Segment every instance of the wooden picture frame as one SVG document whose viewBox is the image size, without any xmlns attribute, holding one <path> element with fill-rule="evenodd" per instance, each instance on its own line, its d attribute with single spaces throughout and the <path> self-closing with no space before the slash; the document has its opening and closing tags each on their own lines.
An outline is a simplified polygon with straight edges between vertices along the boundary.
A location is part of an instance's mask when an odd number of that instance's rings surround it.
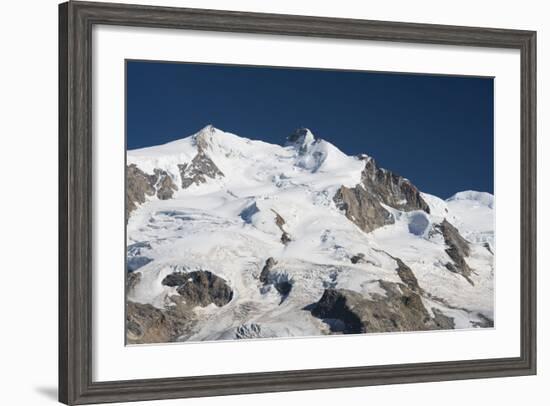
<svg viewBox="0 0 550 406">
<path fill-rule="evenodd" d="M 313 17 L 99 3 L 71 2 L 59 5 L 59 401 L 68 404 L 81 404 L 208 396 L 435 381 L 527 375 L 536 374 L 536 32 L 527 31 Z M 521 333 L 521 355 L 516 358 L 509 358 L 324 369 L 122 381 L 96 382 L 92 381 L 92 220 L 92 76 L 92 27 L 96 24 L 299 36 L 518 49 L 521 55 Z"/>
</svg>

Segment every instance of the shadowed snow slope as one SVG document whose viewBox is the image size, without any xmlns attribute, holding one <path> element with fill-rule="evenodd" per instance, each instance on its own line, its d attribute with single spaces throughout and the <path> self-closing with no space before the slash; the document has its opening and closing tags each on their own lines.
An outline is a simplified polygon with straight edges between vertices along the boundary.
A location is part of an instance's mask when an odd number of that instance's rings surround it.
<svg viewBox="0 0 550 406">
<path fill-rule="evenodd" d="M 140 176 L 137 183 L 146 192 L 127 197 L 132 205 L 127 224 L 127 255 L 132 283 L 127 294 L 127 302 L 153 306 L 128 308 L 152 312 L 151 317 L 130 317 L 135 331 L 145 331 L 158 311 L 166 313 L 167 321 L 180 316 L 186 323 L 153 324 L 158 330 L 178 326 L 178 331 L 152 331 L 142 337 L 168 337 L 172 340 L 184 341 L 299 336 L 350 332 L 399 331 L 413 329 L 467 328 L 493 326 L 493 195 L 474 192 L 459 193 L 446 201 L 418 191 L 408 180 L 381 169 L 365 180 L 370 157 L 349 157 L 333 145 L 315 137 L 310 130 L 300 129 L 290 136 L 284 146 L 248 139 L 207 126 L 195 135 L 162 145 L 127 152 L 128 176 Z M 177 286 L 162 283 L 168 275 L 195 275 L 201 271 L 219 284 L 226 284 L 232 293 L 230 300 L 219 306 L 207 300 L 213 289 L 207 280 L 192 287 L 194 302 L 181 293 L 189 291 L 184 280 Z M 469 250 L 456 250 L 450 238 L 441 232 L 444 220 L 448 221 L 467 242 Z M 359 213 L 368 221 L 372 204 L 392 220 L 359 227 L 353 213 Z M 170 198 L 160 199 L 158 177 L 159 169 L 177 186 Z M 465 262 L 472 271 L 467 279 L 455 269 Z M 353 299 L 353 308 L 343 306 L 328 297 Z M 352 201 L 334 199 L 343 186 Z M 372 325 L 376 315 L 388 318 Z M 147 342 L 136 338 L 132 335 L 132 343 Z M 133 325 L 147 318 L 147 325 Z M 271 257 L 269 270 L 262 271 Z M 314 311 L 322 304 L 324 312 Z M 192 178 L 188 169 L 193 162 Z"/>
</svg>

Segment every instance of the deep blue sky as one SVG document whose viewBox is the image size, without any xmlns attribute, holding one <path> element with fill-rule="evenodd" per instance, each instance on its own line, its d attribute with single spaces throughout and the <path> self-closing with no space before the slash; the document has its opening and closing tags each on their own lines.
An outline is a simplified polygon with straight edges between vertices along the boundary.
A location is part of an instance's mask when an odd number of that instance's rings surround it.
<svg viewBox="0 0 550 406">
<path fill-rule="evenodd" d="M 423 191 L 445 198 L 459 191 L 469 189 L 493 192 L 493 78 L 488 78 L 298 69 L 127 61 L 127 148 L 132 149 L 161 144 L 190 135 L 208 124 L 248 138 L 283 144 L 287 136 L 299 127 L 309 127 L 315 135 L 332 143 L 348 154 L 366 153 L 374 157 L 381 166 L 407 177 Z"/>
</svg>

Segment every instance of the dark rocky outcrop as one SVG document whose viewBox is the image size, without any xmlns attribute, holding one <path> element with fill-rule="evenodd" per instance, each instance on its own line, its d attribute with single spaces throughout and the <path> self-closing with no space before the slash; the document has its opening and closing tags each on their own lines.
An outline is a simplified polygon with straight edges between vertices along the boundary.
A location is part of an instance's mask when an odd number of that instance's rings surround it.
<svg viewBox="0 0 550 406">
<path fill-rule="evenodd" d="M 354 264 L 360 263 L 364 263 L 366 262 L 365 255 L 364 253 L 358 253 L 350 258 L 350 261 Z"/>
<path fill-rule="evenodd" d="M 333 198 L 336 205 L 340 210 L 344 211 L 347 218 L 358 226 L 362 231 L 369 232 L 388 224 L 393 224 L 395 221 L 391 213 L 383 207 L 375 197 L 369 194 L 361 184 L 352 188 L 348 188 L 344 186 L 340 187 Z"/>
<path fill-rule="evenodd" d="M 178 188 L 170 176 L 166 171 L 156 168 L 151 176 L 140 169 L 135 164 L 131 164 L 126 166 L 126 219 L 128 219 L 129 214 L 141 204 L 145 202 L 147 197 L 156 195 L 158 199 L 165 200 L 172 198 L 173 194 Z"/>
<path fill-rule="evenodd" d="M 450 223 L 445 219 L 441 223 L 435 226 L 440 231 L 444 238 L 446 244 L 455 248 L 460 255 L 465 257 L 470 255 L 470 247 L 468 241 L 462 237 L 456 228 Z"/>
<path fill-rule="evenodd" d="M 420 295 L 404 285 L 383 281 L 378 281 L 386 292 L 386 297 L 374 294 L 372 298 L 366 298 L 357 292 L 344 289 L 326 289 L 318 302 L 313 304 L 310 308 L 312 315 L 322 319 L 328 323 L 333 332 L 350 333 L 363 333 L 429 330 L 447 328 L 447 324 L 441 318 L 438 324 L 424 306 Z"/>
<path fill-rule="evenodd" d="M 129 272 L 128 274 L 127 272 L 126 287 L 126 292 L 130 292 L 139 282 L 141 280 L 141 276 L 142 276 L 141 272 Z"/>
<path fill-rule="evenodd" d="M 178 287 L 188 282 L 189 278 L 187 273 L 183 272 L 175 272 L 171 274 L 169 274 L 162 280 L 162 284 L 166 286 L 173 287 Z"/>
<path fill-rule="evenodd" d="M 162 284 L 167 286 L 176 287 L 178 293 L 188 306 L 199 306 L 204 307 L 212 303 L 220 307 L 225 305 L 230 302 L 233 297 L 233 291 L 228 285 L 225 280 L 208 271 L 200 270 L 201 271 L 183 272 L 178 272 L 167 275 L 163 280 Z"/>
<path fill-rule="evenodd" d="M 278 227 L 281 231 L 282 232 L 280 240 L 284 245 L 286 245 L 292 241 L 292 240 L 289 233 L 284 229 L 284 224 L 285 226 L 286 222 L 282 216 L 277 212 L 275 210 L 271 209 L 275 215 L 275 222 Z"/>
<path fill-rule="evenodd" d="M 145 202 L 147 196 L 153 196 L 155 193 L 154 183 L 155 185 L 155 176 L 147 174 L 141 170 L 134 164 L 131 164 L 126 166 L 126 219 L 128 219 L 129 214 L 136 209 L 138 205 Z"/>
<path fill-rule="evenodd" d="M 259 280 L 264 286 L 271 285 L 275 288 L 282 298 L 281 303 L 288 296 L 292 289 L 293 285 L 293 281 L 289 279 L 287 275 L 275 274 L 271 272 L 277 263 L 271 256 L 266 261 L 259 276 Z"/>
<path fill-rule="evenodd" d="M 455 327 L 454 319 L 443 314 L 440 310 L 436 308 L 431 308 L 432 312 L 434 315 L 434 321 L 438 328 L 440 329 L 447 330 L 454 329 Z"/>
<path fill-rule="evenodd" d="M 278 227 L 283 231 L 284 231 L 283 227 L 286 223 L 286 222 L 282 216 L 276 211 L 272 209 L 271 209 L 275 215 L 275 222 Z"/>
<path fill-rule="evenodd" d="M 365 167 L 361 175 L 361 183 L 352 188 L 342 186 L 336 193 L 333 199 L 337 207 L 345 212 L 347 218 L 367 233 L 388 224 L 393 224 L 395 220 L 390 212 L 384 208 L 383 204 L 401 211 L 422 210 L 429 214 L 429 206 L 422 197 L 419 190 L 408 180 L 390 171 L 377 167 L 374 159 L 365 157 Z"/>
<path fill-rule="evenodd" d="M 355 311 L 355 306 L 365 300 L 359 293 L 348 290 L 340 289 L 326 289 L 319 301 L 311 306 L 311 312 L 313 316 L 323 319 L 331 326 L 331 330 L 335 332 L 334 326 L 338 326 L 339 332 L 348 333 L 362 333 L 366 332 L 361 317 L 360 312 Z M 337 320 L 342 323 L 335 323 L 330 321 Z"/>
<path fill-rule="evenodd" d="M 417 293 L 421 294 L 421 295 L 425 293 L 423 289 L 419 285 L 418 281 L 414 273 L 410 267 L 403 262 L 400 258 L 393 256 L 387 252 L 383 250 L 376 249 L 374 250 L 380 253 L 384 253 L 395 261 L 397 266 L 396 271 L 398 275 L 401 280 L 408 288 Z"/>
<path fill-rule="evenodd" d="M 366 160 L 365 168 L 362 173 L 362 183 L 368 192 L 376 197 L 381 202 L 393 208 L 404 211 L 421 210 L 430 213 L 429 205 L 424 200 L 421 195 L 419 190 L 407 179 L 395 173 L 382 168 L 378 168 L 374 159 L 370 158 Z"/>
<path fill-rule="evenodd" d="M 198 185 L 207 181 L 207 177 L 212 179 L 225 176 L 212 160 L 206 152 L 209 148 L 216 131 L 213 126 L 208 125 L 193 137 L 197 152 L 196 156 L 189 162 L 178 164 L 181 180 L 181 188 L 185 189 L 194 184 Z M 163 184 L 162 190 L 163 190 L 162 196 L 167 196 L 170 194 L 171 184 Z"/>
<path fill-rule="evenodd" d="M 167 200 L 172 198 L 174 193 L 177 189 L 177 187 L 170 176 L 166 171 L 159 169 L 154 169 L 155 178 L 156 196 L 161 200 Z"/>
<path fill-rule="evenodd" d="M 435 226 L 436 230 L 441 233 L 447 246 L 445 251 L 452 261 L 445 264 L 446 268 L 452 272 L 462 275 L 470 284 L 474 285 L 474 284 L 470 277 L 472 270 L 466 262 L 465 257 L 470 256 L 470 248 L 469 244 L 460 234 L 456 228 L 445 219 L 443 222 Z"/>
<path fill-rule="evenodd" d="M 280 240 L 282 244 L 287 245 L 292 241 L 292 240 L 289 234 L 285 231 L 281 234 L 281 236 Z"/>
<path fill-rule="evenodd" d="M 269 257 L 266 261 L 262 270 L 260 274 L 259 279 L 263 284 L 267 284 L 269 282 L 270 274 L 271 269 L 275 266 L 277 262 L 275 261 L 273 257 Z"/>
<path fill-rule="evenodd" d="M 416 277 L 410 267 L 405 264 L 401 259 L 393 257 L 397 264 L 397 271 L 398 275 L 403 283 L 413 291 L 421 294 L 422 290 L 419 285 Z"/>
<path fill-rule="evenodd" d="M 203 150 L 202 148 L 198 147 L 198 152 L 197 154 L 190 163 L 180 164 L 178 166 L 181 178 L 181 187 L 185 189 L 194 184 L 198 185 L 206 182 L 207 178 L 214 179 L 218 177 L 224 177 L 223 173 Z"/>
<path fill-rule="evenodd" d="M 192 323 L 191 319 L 184 314 L 180 313 L 176 310 L 164 310 L 158 309 L 149 304 L 143 304 L 127 301 L 126 308 L 126 338 L 128 344 L 157 343 L 173 342 L 186 331 L 188 331 Z"/>
</svg>

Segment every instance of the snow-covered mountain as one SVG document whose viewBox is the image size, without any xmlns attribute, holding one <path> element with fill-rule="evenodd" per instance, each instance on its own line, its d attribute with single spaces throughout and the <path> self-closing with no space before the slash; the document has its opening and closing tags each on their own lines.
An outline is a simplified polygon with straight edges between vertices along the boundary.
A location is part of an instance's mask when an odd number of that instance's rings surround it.
<svg viewBox="0 0 550 406">
<path fill-rule="evenodd" d="M 192 136 L 158 146 L 127 152 L 127 343 L 207 340 L 484 327 L 493 327 L 494 253 L 493 195 L 471 191 L 462 192 L 445 201 L 420 191 L 408 180 L 378 166 L 369 155 L 349 156 L 305 129 L 298 129 L 282 146 L 244 138 L 208 126 Z"/>
</svg>

